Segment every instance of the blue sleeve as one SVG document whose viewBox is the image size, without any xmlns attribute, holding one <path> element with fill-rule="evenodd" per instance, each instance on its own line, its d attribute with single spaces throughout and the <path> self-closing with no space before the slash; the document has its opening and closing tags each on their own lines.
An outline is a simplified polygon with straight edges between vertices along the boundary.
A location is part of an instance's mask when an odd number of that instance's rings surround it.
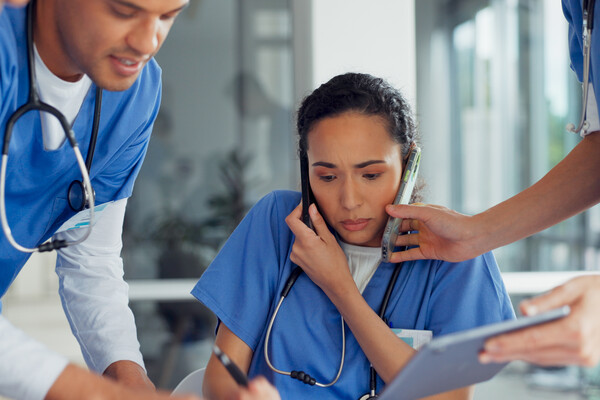
<svg viewBox="0 0 600 400">
<path fill-rule="evenodd" d="M 0 137 L 4 138 L 5 129 L 6 123 L 15 106 L 17 92 L 18 76 L 18 55 L 16 51 L 16 39 L 9 15 L 13 10 L 0 10 L 0 107 Z"/>
<path fill-rule="evenodd" d="M 570 55 L 571 68 L 576 74 L 581 83 L 583 80 L 583 60 L 582 25 L 582 10 L 581 2 L 578 0 L 563 0 L 562 3 L 563 13 L 569 25 L 568 32 L 568 40 Z"/>
<path fill-rule="evenodd" d="M 458 263 L 439 262 L 434 281 L 434 285 L 429 303 L 428 320 L 429 329 L 433 331 L 436 336 L 464 330 L 483 325 L 514 318 L 515 314 L 495 260 L 491 252 L 470 260 Z"/>
<path fill-rule="evenodd" d="M 160 69 L 154 60 L 151 60 L 138 80 L 138 84 L 129 89 L 126 96 L 116 93 L 104 92 L 102 111 L 101 124 L 106 124 L 103 131 L 112 136 L 107 142 L 107 146 L 113 146 L 118 150 L 102 165 L 98 162 L 92 164 L 93 185 L 96 190 L 98 204 L 109 201 L 131 197 L 134 184 L 146 154 L 153 126 L 159 111 L 162 90 Z M 105 108 L 110 108 L 110 112 L 104 113 Z M 94 169 L 98 169 L 100 173 L 94 174 Z"/>
<path fill-rule="evenodd" d="M 214 312 L 222 323 L 254 350 L 258 345 L 270 314 L 273 300 L 278 294 L 278 285 L 284 272 L 281 266 L 286 265 L 293 236 L 284 221 L 288 211 L 280 206 L 279 192 L 273 192 L 262 199 L 253 207 L 232 234 L 215 259 L 204 273 L 192 291 L 192 294 Z M 297 205 L 299 198 L 294 200 Z"/>
</svg>

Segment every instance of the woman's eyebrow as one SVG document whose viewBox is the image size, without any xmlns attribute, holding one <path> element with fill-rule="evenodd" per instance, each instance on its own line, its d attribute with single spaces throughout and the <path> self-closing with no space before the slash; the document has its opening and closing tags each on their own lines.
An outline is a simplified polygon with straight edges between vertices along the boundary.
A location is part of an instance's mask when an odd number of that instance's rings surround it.
<svg viewBox="0 0 600 400">
<path fill-rule="evenodd" d="M 354 165 L 354 168 L 360 169 L 375 164 L 383 164 L 387 163 L 383 160 L 367 160 L 369 161 L 362 162 Z M 319 161 L 312 164 L 313 167 L 320 166 L 332 169 L 337 167 L 335 164 L 322 161 Z"/>
</svg>

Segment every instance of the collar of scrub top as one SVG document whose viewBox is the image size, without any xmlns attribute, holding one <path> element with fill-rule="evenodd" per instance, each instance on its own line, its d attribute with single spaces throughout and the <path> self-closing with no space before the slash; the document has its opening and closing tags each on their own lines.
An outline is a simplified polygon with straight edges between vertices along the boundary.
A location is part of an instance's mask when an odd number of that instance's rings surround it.
<svg viewBox="0 0 600 400">
<path fill-rule="evenodd" d="M 588 100 L 589 88 L 589 77 L 592 31 L 594 23 L 594 16 L 595 0 L 583 0 L 582 6 L 583 22 L 582 34 L 583 46 L 583 59 L 582 106 L 580 121 L 577 127 L 572 123 L 568 124 L 566 128 L 569 131 L 575 133 L 585 132 L 588 128 L 588 124 L 586 120 L 586 112 Z"/>
<path fill-rule="evenodd" d="M 101 89 L 97 88 L 92 135 L 88 152 L 87 166 L 84 162 L 72 129 L 65 117 L 60 111 L 48 104 L 41 102 L 37 88 L 33 49 L 33 24 L 35 4 L 33 0 L 27 7 L 27 24 L 26 28 L 29 77 L 29 96 L 27 102 L 12 114 L 6 124 L 0 169 L 0 220 L 4 234 L 11 245 L 19 251 L 27 253 L 52 251 L 72 245 L 79 244 L 89 237 L 94 222 L 94 192 L 90 181 L 89 174 L 97 136 L 101 104 Z M 85 234 L 77 240 L 71 241 L 53 239 L 34 248 L 28 248 L 17 243 L 13 236 L 7 220 L 5 196 L 6 173 L 10 140 L 14 125 L 25 113 L 35 111 L 46 112 L 52 115 L 59 121 L 72 148 L 82 175 L 82 181 L 75 181 L 70 184 L 68 195 L 69 203 L 75 211 L 80 211 L 71 204 L 71 199 L 78 196 L 74 194 L 80 187 L 83 191 L 80 197 L 84 200 L 80 209 L 89 208 L 89 222 Z"/>
</svg>

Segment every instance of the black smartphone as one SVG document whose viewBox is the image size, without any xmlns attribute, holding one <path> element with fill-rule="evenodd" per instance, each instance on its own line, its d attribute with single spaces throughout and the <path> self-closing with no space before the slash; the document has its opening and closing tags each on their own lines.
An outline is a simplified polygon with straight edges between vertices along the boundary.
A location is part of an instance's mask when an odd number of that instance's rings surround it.
<svg viewBox="0 0 600 400">
<path fill-rule="evenodd" d="M 314 230 L 310 217 L 308 210 L 310 204 L 315 203 L 314 195 L 310 186 L 309 175 L 308 157 L 304 155 L 300 160 L 301 185 L 302 199 L 302 213 L 301 217 L 303 222 L 310 228 Z"/>
<path fill-rule="evenodd" d="M 408 155 L 406 164 L 399 189 L 395 198 L 393 204 L 409 204 L 417 178 L 420 164 L 421 154 L 421 150 L 417 145 L 412 145 Z M 400 218 L 396 218 L 390 217 L 387 223 L 383 233 L 381 249 L 382 253 L 382 261 L 388 262 L 394 250 L 397 237 L 400 234 L 398 230 L 402 221 Z"/>
<path fill-rule="evenodd" d="M 216 344 L 213 347 L 213 352 L 229 373 L 239 386 L 248 387 L 248 379 L 246 375 Z"/>
</svg>

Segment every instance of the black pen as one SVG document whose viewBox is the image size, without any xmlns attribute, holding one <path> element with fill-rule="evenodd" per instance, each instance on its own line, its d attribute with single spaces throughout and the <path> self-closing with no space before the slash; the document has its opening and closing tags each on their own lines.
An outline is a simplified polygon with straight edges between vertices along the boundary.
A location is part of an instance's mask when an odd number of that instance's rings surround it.
<svg viewBox="0 0 600 400">
<path fill-rule="evenodd" d="M 248 379 L 245 373 L 243 373 L 240 369 L 223 351 L 215 344 L 213 348 L 213 352 L 236 382 L 239 386 L 248 387 Z"/>
</svg>

